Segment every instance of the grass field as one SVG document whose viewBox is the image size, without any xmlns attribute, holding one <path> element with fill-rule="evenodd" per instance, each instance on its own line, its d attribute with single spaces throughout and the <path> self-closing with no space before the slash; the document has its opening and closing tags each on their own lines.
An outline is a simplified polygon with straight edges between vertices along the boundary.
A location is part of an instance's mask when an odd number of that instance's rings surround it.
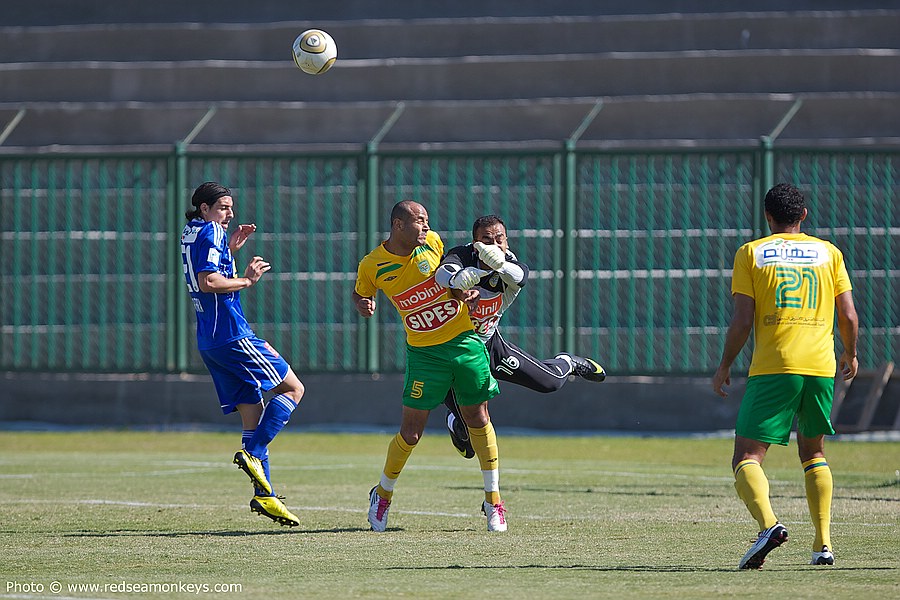
<svg viewBox="0 0 900 600">
<path fill-rule="evenodd" d="M 795 446 L 772 449 L 766 463 L 776 513 L 789 528 L 791 541 L 771 554 L 762 571 L 737 571 L 736 565 L 757 529 L 734 492 L 730 470 L 731 440 L 609 437 L 505 437 L 500 429 L 501 485 L 510 514 L 507 534 L 488 534 L 480 512 L 481 478 L 476 462 L 459 458 L 445 435 L 426 435 L 398 482 L 387 533 L 377 535 L 366 527 L 367 492 L 379 477 L 389 435 L 283 433 L 271 447 L 274 483 L 303 524 L 290 530 L 249 512 L 249 482 L 230 462 L 240 434 L 124 432 L 0 433 L 0 537 L 3 553 L 0 597 L 45 598 L 197 597 L 189 585 L 236 585 L 217 597 L 329 598 L 372 597 L 459 598 L 734 597 L 900 598 L 900 442 L 830 442 L 826 451 L 836 479 L 833 534 L 837 562 L 833 568 L 808 566 L 812 536 Z"/>
</svg>

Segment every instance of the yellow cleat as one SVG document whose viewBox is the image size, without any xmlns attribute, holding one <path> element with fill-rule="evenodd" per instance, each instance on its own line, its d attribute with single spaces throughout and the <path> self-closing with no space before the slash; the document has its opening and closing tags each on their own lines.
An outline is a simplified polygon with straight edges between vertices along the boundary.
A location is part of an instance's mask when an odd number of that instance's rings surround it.
<svg viewBox="0 0 900 600">
<path fill-rule="evenodd" d="M 300 524 L 298 517 L 289 511 L 289 510 L 279 497 L 273 496 L 255 496 L 250 502 L 250 507 L 251 511 L 267 517 L 283 526 L 294 527 Z"/>
<path fill-rule="evenodd" d="M 233 462 L 235 464 L 248 475 L 255 486 L 267 494 L 272 494 L 272 487 L 265 475 L 265 472 L 261 461 L 248 453 L 242 449 L 235 454 Z"/>
</svg>

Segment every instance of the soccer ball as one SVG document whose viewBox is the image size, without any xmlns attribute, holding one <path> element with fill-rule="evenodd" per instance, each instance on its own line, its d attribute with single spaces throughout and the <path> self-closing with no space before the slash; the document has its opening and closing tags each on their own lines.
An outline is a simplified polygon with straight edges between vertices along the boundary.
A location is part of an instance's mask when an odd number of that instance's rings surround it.
<svg viewBox="0 0 900 600">
<path fill-rule="evenodd" d="M 306 73 L 316 75 L 324 73 L 332 67 L 337 57 L 337 47 L 332 37 L 324 31 L 317 29 L 310 29 L 300 34 L 293 43 L 293 56 L 296 66 Z"/>
</svg>

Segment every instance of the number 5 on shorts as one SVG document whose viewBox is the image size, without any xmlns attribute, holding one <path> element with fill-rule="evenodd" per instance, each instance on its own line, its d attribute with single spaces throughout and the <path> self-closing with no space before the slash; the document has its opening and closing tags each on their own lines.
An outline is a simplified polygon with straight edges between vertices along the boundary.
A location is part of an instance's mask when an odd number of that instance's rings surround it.
<svg viewBox="0 0 900 600">
<path fill-rule="evenodd" d="M 422 398 L 423 392 L 424 382 L 413 380 L 411 387 L 410 397 L 416 399 Z"/>
</svg>

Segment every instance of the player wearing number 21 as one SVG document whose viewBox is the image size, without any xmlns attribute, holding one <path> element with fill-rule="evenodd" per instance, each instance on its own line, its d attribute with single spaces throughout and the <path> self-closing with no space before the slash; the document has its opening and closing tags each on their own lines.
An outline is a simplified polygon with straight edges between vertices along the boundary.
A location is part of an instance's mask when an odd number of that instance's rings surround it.
<svg viewBox="0 0 900 600">
<path fill-rule="evenodd" d="M 836 371 L 833 326 L 836 311 L 843 351 L 840 358 L 841 376 L 847 381 L 857 374 L 858 319 L 853 302 L 849 277 L 841 252 L 829 242 L 799 232 L 808 213 L 803 195 L 796 187 L 782 182 L 767 192 L 765 199 L 765 217 L 773 235 L 744 244 L 735 255 L 732 285 L 734 312 L 727 333 L 721 362 L 713 377 L 713 391 L 724 397 L 723 385 L 730 384 L 730 367 L 753 330 L 755 343 L 746 388 L 738 413 L 732 465 L 737 493 L 759 525 L 760 534 L 737 566 L 742 569 L 759 569 L 768 553 L 788 539 L 787 529 L 777 520 L 769 500 L 769 484 L 761 465 L 770 444 L 788 445 L 794 416 L 798 421 L 797 440 L 800 460 L 804 471 L 807 503 L 816 534 L 812 544 L 812 564 L 831 565 L 835 562 L 830 534 L 830 519 L 833 484 L 831 472 L 824 455 L 824 436 L 835 434 L 830 420 Z"/>
<path fill-rule="evenodd" d="M 488 531 L 503 531 L 507 529 L 505 508 L 500 497 L 497 441 L 487 408 L 487 401 L 499 393 L 498 384 L 491 374 L 485 345 L 475 333 L 465 303 L 465 293 L 477 280 L 458 286 L 450 285 L 453 291 L 435 282 L 435 273 L 441 263 L 444 247 L 440 235 L 430 230 L 427 211 L 420 203 L 404 200 L 392 207 L 390 237 L 360 261 L 353 299 L 356 310 L 362 317 L 372 317 L 376 309 L 376 293 L 380 288 L 399 313 L 406 332 L 406 370 L 400 431 L 390 442 L 380 483 L 370 490 L 368 521 L 374 531 L 385 531 L 395 484 L 412 451 L 422 436 L 430 411 L 442 403 L 449 389 L 453 389 L 463 416 L 470 427 L 471 440 L 482 470 L 485 494 L 481 509 L 486 514 Z"/>
</svg>

